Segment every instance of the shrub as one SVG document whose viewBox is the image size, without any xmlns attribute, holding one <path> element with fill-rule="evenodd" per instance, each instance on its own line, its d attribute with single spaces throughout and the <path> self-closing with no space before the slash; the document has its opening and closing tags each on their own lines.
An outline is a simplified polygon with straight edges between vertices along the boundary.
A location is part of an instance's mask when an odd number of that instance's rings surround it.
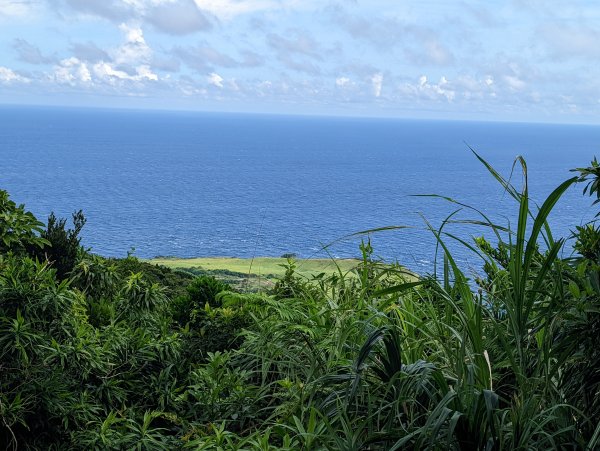
<svg viewBox="0 0 600 451">
<path fill-rule="evenodd" d="M 207 303 L 212 307 L 218 307 L 222 304 L 217 298 L 218 294 L 224 291 L 230 291 L 231 287 L 227 284 L 211 276 L 201 276 L 194 279 L 187 287 L 187 292 L 191 302 L 197 308 L 203 308 Z"/>
<path fill-rule="evenodd" d="M 167 295 L 172 298 L 187 294 L 186 288 L 194 279 L 194 275 L 181 271 L 176 271 L 161 265 L 157 265 L 142 261 L 131 255 L 126 258 L 120 259 L 109 259 L 108 261 L 115 266 L 115 270 L 120 277 L 125 278 L 129 277 L 131 274 L 143 272 L 146 279 L 152 283 L 158 283 L 164 287 Z"/>
<path fill-rule="evenodd" d="M 191 314 L 190 329 L 190 344 L 191 348 L 203 355 L 209 352 L 223 351 L 239 348 L 243 340 L 240 334 L 244 328 L 248 326 L 251 322 L 248 312 L 242 307 L 222 307 L 212 308 L 206 303 L 206 308 L 200 309 L 194 309 Z"/>
<path fill-rule="evenodd" d="M 204 275 L 194 278 L 186 287 L 185 293 L 179 295 L 172 300 L 170 307 L 173 319 L 183 326 L 192 319 L 192 312 L 204 309 L 206 305 L 216 307 L 221 305 L 220 300 L 217 300 L 217 295 L 224 291 L 230 291 L 231 287 L 226 283 L 222 282 L 211 276 Z"/>
<path fill-rule="evenodd" d="M 81 238 L 79 235 L 86 222 L 82 209 L 72 214 L 73 229 L 66 229 L 66 218 L 57 219 L 54 213 L 50 214 L 47 225 L 45 230 L 41 232 L 41 237 L 50 243 L 42 248 L 33 249 L 35 256 L 41 260 L 47 260 L 57 272 L 58 278 L 62 280 L 68 277 L 77 263 L 79 255 L 81 251 Z"/>
<path fill-rule="evenodd" d="M 30 212 L 26 211 L 24 205 L 16 205 L 15 202 L 11 201 L 7 192 L 0 189 L 0 254 L 11 252 L 16 253 L 22 253 L 31 247 L 40 248 L 49 243 L 39 235 L 43 232 L 43 224 Z"/>
</svg>

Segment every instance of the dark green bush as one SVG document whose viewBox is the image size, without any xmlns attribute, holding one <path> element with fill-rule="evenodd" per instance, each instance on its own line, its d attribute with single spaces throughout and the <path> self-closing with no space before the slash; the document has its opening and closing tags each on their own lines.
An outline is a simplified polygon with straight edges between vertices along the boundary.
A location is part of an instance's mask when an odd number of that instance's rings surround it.
<svg viewBox="0 0 600 451">
<path fill-rule="evenodd" d="M 203 275 L 203 276 L 194 277 L 192 281 L 186 285 L 185 294 L 180 294 L 172 300 L 170 307 L 173 318 L 182 326 L 191 321 L 193 312 L 203 310 L 206 305 L 213 307 L 219 307 L 222 303 L 217 299 L 217 295 L 222 292 L 232 290 L 228 284 L 217 279 L 212 276 Z"/>
<path fill-rule="evenodd" d="M 213 308 L 209 306 L 206 308 L 198 309 L 194 309 L 191 314 L 191 318 L 189 323 L 188 350 L 193 356 L 195 352 L 199 355 L 206 356 L 208 352 L 214 352 L 235 349 L 239 348 L 243 340 L 240 334 L 244 328 L 251 324 L 251 319 L 249 313 L 243 308 L 239 307 L 233 308 L 221 307 Z"/>
<path fill-rule="evenodd" d="M 143 273 L 145 278 L 152 283 L 157 283 L 164 287 L 167 295 L 172 298 L 188 293 L 186 288 L 194 279 L 194 275 L 188 273 L 183 271 L 176 271 L 161 265 L 157 265 L 142 261 L 132 255 L 126 258 L 120 259 L 108 259 L 109 262 L 115 266 L 115 270 L 123 279 L 135 273 Z"/>
<path fill-rule="evenodd" d="M 229 308 L 223 307 L 219 294 L 232 291 L 229 285 L 211 276 L 201 276 L 196 278 L 187 286 L 187 295 L 177 297 L 171 304 L 171 313 L 174 319 L 182 326 L 186 326 L 190 329 L 186 335 L 187 344 L 186 348 L 189 356 L 197 355 L 206 356 L 208 352 L 222 351 L 237 348 L 242 343 L 240 332 L 251 322 L 248 312 L 242 307 Z"/>
<path fill-rule="evenodd" d="M 57 276 L 61 279 L 67 278 L 77 263 L 79 254 L 83 252 L 81 248 L 81 238 L 79 235 L 86 221 L 82 211 L 80 210 L 72 214 L 73 229 L 66 229 L 66 218 L 57 219 L 54 213 L 49 216 L 47 225 L 45 230 L 41 232 L 41 237 L 47 240 L 50 243 L 42 249 L 38 249 L 35 255 L 41 260 L 47 260 L 57 272 Z"/>
<path fill-rule="evenodd" d="M 230 291 L 231 287 L 227 284 L 211 276 L 201 276 L 194 279 L 187 287 L 187 292 L 191 302 L 197 308 L 203 308 L 207 303 L 212 307 L 218 307 L 221 305 L 221 301 L 217 297 L 218 294 L 224 291 Z"/>
</svg>

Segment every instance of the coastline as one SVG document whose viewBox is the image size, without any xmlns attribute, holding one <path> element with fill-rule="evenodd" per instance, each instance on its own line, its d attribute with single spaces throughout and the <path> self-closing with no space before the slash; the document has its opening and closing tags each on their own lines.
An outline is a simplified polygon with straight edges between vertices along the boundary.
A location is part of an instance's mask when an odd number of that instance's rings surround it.
<svg viewBox="0 0 600 451">
<path fill-rule="evenodd" d="M 148 263 L 161 265 L 174 269 L 198 269 L 210 271 L 224 270 L 239 273 L 267 276 L 279 276 L 284 274 L 289 259 L 281 257 L 265 257 L 243 258 L 226 256 L 216 257 L 205 257 L 183 258 L 172 256 L 161 256 L 150 259 L 143 259 Z M 361 261 L 357 259 L 335 259 L 331 258 L 325 259 L 321 258 L 311 259 L 293 258 L 298 273 L 305 275 L 316 275 L 323 272 L 333 272 L 339 269 L 344 272 L 354 269 Z"/>
<path fill-rule="evenodd" d="M 281 257 L 261 257 L 249 258 L 227 257 L 206 257 L 184 258 L 169 256 L 141 260 L 147 263 L 166 267 L 173 270 L 184 271 L 197 276 L 208 275 L 227 283 L 233 287 L 245 291 L 258 291 L 271 288 L 275 285 L 276 281 L 284 276 L 288 267 L 288 259 Z M 298 275 L 309 279 L 320 274 L 332 274 L 339 271 L 347 273 L 355 269 L 361 260 L 356 259 L 299 259 L 293 258 L 294 272 Z"/>
</svg>

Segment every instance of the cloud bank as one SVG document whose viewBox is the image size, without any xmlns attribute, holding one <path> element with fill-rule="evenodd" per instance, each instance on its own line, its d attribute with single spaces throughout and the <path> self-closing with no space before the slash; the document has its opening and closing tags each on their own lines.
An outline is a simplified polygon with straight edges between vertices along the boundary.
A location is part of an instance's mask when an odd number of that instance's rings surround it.
<svg viewBox="0 0 600 451">
<path fill-rule="evenodd" d="M 455 3 L 406 1 L 401 3 L 376 0 L 365 2 L 274 0 L 42 0 L 35 2 L 0 1 L 0 94 L 27 97 L 29 102 L 44 91 L 46 101 L 70 99 L 75 103 L 90 99 L 132 99 L 132 106 L 344 114 L 486 118 L 493 119 L 570 120 L 597 121 L 600 113 L 599 30 L 600 7 L 578 0 L 566 7 L 530 3 L 484 4 L 471 0 Z"/>
</svg>

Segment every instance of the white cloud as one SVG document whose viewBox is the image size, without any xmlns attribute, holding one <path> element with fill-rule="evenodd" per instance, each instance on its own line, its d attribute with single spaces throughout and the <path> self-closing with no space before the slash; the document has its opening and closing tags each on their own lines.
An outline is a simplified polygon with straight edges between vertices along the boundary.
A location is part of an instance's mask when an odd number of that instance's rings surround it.
<svg viewBox="0 0 600 451">
<path fill-rule="evenodd" d="M 415 100 L 439 105 L 441 101 L 451 104 L 461 105 L 461 102 L 469 102 L 469 105 L 474 105 L 476 101 L 484 104 L 498 98 L 508 99 L 510 94 L 514 95 L 515 91 L 510 89 L 503 81 L 499 86 L 491 75 L 479 76 L 479 77 L 467 74 L 462 74 L 457 76 L 448 76 L 442 75 L 437 82 L 430 81 L 426 75 L 422 75 L 413 82 L 406 81 L 398 85 L 398 92 L 403 101 Z"/>
<path fill-rule="evenodd" d="M 147 64 L 150 62 L 153 52 L 144 39 L 143 30 L 139 27 L 123 23 L 118 27 L 125 34 L 125 42 L 111 53 L 115 63 L 122 64 L 130 66 L 138 64 Z"/>
<path fill-rule="evenodd" d="M 83 16 L 104 18 L 116 24 L 124 22 L 135 21 L 142 23 L 152 24 L 155 29 L 173 35 L 185 35 L 196 31 L 210 29 L 212 24 L 194 0 L 50 0 L 52 7 L 65 9 L 60 13 L 73 17 L 73 11 Z M 27 0 L 19 1 L 25 4 Z"/>
<path fill-rule="evenodd" d="M 101 17 L 117 23 L 132 18 L 136 12 L 130 3 L 126 1 L 114 0 L 63 0 L 72 10 L 80 12 L 84 15 Z"/>
<path fill-rule="evenodd" d="M 431 85 L 431 89 L 438 95 L 443 97 L 450 102 L 454 100 L 456 93 L 453 89 L 446 86 L 449 84 L 447 79 L 443 75 L 438 84 Z"/>
<path fill-rule="evenodd" d="M 523 89 L 525 87 L 526 83 L 518 77 L 513 75 L 504 75 L 503 79 L 511 91 L 519 91 Z"/>
<path fill-rule="evenodd" d="M 275 9 L 281 6 L 280 2 L 269 0 L 195 0 L 196 5 L 203 10 L 207 11 L 221 19 L 230 20 L 237 16 L 262 11 Z"/>
<path fill-rule="evenodd" d="M 442 99 L 451 102 L 456 98 L 456 90 L 445 76 L 440 77 L 439 83 L 430 83 L 426 75 L 421 75 L 418 79 L 416 83 L 404 83 L 399 89 L 403 96 L 408 97 L 415 97 L 424 99 L 435 100 Z"/>
<path fill-rule="evenodd" d="M 12 70 L 4 66 L 0 66 L 0 82 L 8 84 L 14 82 L 29 82 L 29 79 L 25 77 L 19 75 Z"/>
<path fill-rule="evenodd" d="M 383 74 L 379 73 L 377 73 L 372 75 L 371 80 L 372 85 L 373 93 L 375 97 L 380 97 L 381 95 L 383 80 Z"/>
<path fill-rule="evenodd" d="M 577 105 L 583 114 L 596 115 L 600 110 L 596 101 L 600 77 L 594 63 L 600 56 L 600 31 L 593 27 L 600 15 L 598 5 L 580 10 L 581 0 L 566 13 L 563 7 L 541 14 L 517 10 L 513 3 L 493 10 L 494 17 L 485 16 L 490 9 L 475 10 L 470 0 L 451 6 L 437 2 L 393 2 L 377 0 L 371 2 L 306 0 L 0 0 L 0 28 L 6 40 L 0 70 L 0 83 L 31 82 L 32 96 L 42 92 L 73 96 L 82 91 L 126 95 L 131 92 L 150 97 L 171 96 L 164 106 L 176 105 L 183 93 L 212 97 L 223 108 L 237 108 L 235 101 L 249 110 L 274 109 L 294 103 L 334 109 L 354 105 L 371 114 L 396 111 L 407 115 L 417 107 L 450 116 L 468 104 L 468 111 L 498 110 L 489 116 L 504 117 L 516 111 L 559 111 L 558 105 Z M 572 95 L 570 100 L 560 99 L 560 94 Z M 185 35 L 199 32 L 191 39 Z"/>
<path fill-rule="evenodd" d="M 114 69 L 111 64 L 105 62 L 101 62 L 94 65 L 93 69 L 96 76 L 101 79 L 109 79 L 113 77 L 120 79 L 125 79 L 129 76 L 126 72 Z"/>
<path fill-rule="evenodd" d="M 490 74 L 483 77 L 476 77 L 469 75 L 460 75 L 453 81 L 452 86 L 456 93 L 456 97 L 461 97 L 467 100 L 475 100 L 486 101 L 483 99 L 496 97 L 496 90 L 497 86 L 495 84 L 494 79 Z"/>
<path fill-rule="evenodd" d="M 143 36 L 143 31 L 138 27 L 133 27 L 124 23 L 119 26 L 119 28 L 125 35 L 126 40 L 128 43 L 141 44 L 146 44 Z"/>
<path fill-rule="evenodd" d="M 24 17 L 30 14 L 34 2 L 19 1 L 9 0 L 0 0 L 0 18 L 5 17 L 9 18 L 12 17 Z"/>
<path fill-rule="evenodd" d="M 139 80 L 144 79 L 152 81 L 158 81 L 158 75 L 152 72 L 150 66 L 146 65 L 142 65 L 137 68 L 137 76 L 133 79 L 135 79 Z"/>
<path fill-rule="evenodd" d="M 65 59 L 61 60 L 57 66 L 55 66 L 53 76 L 54 80 L 59 83 L 73 85 L 79 83 L 87 83 L 92 81 L 91 74 L 86 64 L 75 57 Z"/>
<path fill-rule="evenodd" d="M 85 63 L 82 63 L 79 67 L 77 71 L 79 78 L 82 82 L 90 82 L 91 80 L 91 74 Z"/>
<path fill-rule="evenodd" d="M 219 75 L 216 73 L 211 73 L 207 78 L 208 83 L 217 87 L 222 88 L 223 88 L 223 83 L 224 79 Z"/>
<path fill-rule="evenodd" d="M 124 35 L 124 43 L 111 51 L 101 51 L 92 43 L 87 43 L 82 53 L 87 56 L 89 52 L 84 51 L 90 47 L 96 63 L 92 65 L 90 61 L 83 60 L 74 56 L 62 59 L 53 67 L 52 71 L 43 75 L 46 81 L 50 80 L 62 85 L 83 86 L 90 88 L 98 87 L 103 84 L 111 86 L 123 87 L 127 84 L 159 80 L 159 76 L 153 71 L 150 65 L 152 61 L 153 51 L 146 43 L 142 29 L 138 26 L 127 24 L 122 24 L 118 27 Z"/>
<path fill-rule="evenodd" d="M 347 85 L 351 83 L 351 81 L 349 78 L 345 77 L 339 77 L 335 79 L 336 86 L 341 87 L 347 86 Z"/>
<path fill-rule="evenodd" d="M 152 81 L 158 81 L 158 76 L 154 73 L 153 73 L 148 65 L 137 66 L 135 74 L 131 75 L 124 71 L 114 68 L 110 63 L 104 62 L 100 62 L 93 66 L 94 73 L 97 78 L 104 81 L 108 81 L 109 83 L 113 83 L 118 80 L 139 81 L 147 80 Z"/>
<path fill-rule="evenodd" d="M 288 11 L 311 10 L 322 6 L 322 0 L 195 0 L 196 5 L 201 9 L 208 12 L 222 20 L 232 20 L 239 16 L 262 12 L 275 11 Z"/>
</svg>

